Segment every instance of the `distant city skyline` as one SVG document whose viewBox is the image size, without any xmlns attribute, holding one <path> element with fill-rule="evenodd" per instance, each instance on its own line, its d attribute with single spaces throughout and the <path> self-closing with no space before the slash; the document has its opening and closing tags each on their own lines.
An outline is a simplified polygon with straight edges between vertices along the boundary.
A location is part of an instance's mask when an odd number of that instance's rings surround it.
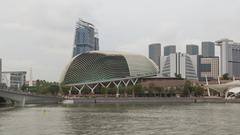
<svg viewBox="0 0 240 135">
<path fill-rule="evenodd" d="M 99 35 L 101 50 L 125 51 L 142 54 L 148 57 L 148 45 L 151 43 L 161 43 L 163 47 L 170 44 L 176 45 L 177 52 L 186 52 L 185 47 L 186 44 L 194 44 L 201 45 L 201 41 L 215 41 L 225 37 L 238 42 L 240 41 L 239 35 L 240 11 L 239 7 L 240 1 L 210 0 L 195 0 L 197 1 L 187 0 L 183 1 L 173 0 L 168 1 L 162 0 L 156 1 L 150 0 L 136 1 L 138 0 L 126 1 L 127 0 L 117 1 L 112 0 L 106 1 L 90 0 L 72 1 L 67 0 L 57 1 L 49 1 L 45 0 L 37 1 L 21 1 L 13 0 L 2 2 L 0 6 L 0 33 L 1 37 L 0 44 L 0 58 L 2 58 L 3 71 L 28 71 L 32 67 L 34 80 L 39 79 L 43 79 L 51 81 L 58 81 L 66 64 L 68 63 L 72 56 L 72 47 L 74 39 L 76 21 L 80 18 L 92 23 L 99 29 L 100 33 Z M 219 57 L 219 47 L 216 47 L 216 53 Z"/>
</svg>

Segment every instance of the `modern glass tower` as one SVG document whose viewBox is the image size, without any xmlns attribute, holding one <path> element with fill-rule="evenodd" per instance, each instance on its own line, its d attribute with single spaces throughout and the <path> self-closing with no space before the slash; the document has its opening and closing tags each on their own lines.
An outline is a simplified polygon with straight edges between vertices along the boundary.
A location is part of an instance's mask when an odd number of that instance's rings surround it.
<svg viewBox="0 0 240 135">
<path fill-rule="evenodd" d="M 77 23 L 75 33 L 74 47 L 73 50 L 73 57 L 77 56 L 76 55 L 88 52 L 88 51 L 99 50 L 99 44 L 98 33 L 94 25 L 92 24 L 79 19 L 79 21 Z"/>
<path fill-rule="evenodd" d="M 167 45 L 169 46 L 165 46 L 164 49 L 164 56 L 167 56 L 171 54 L 172 53 L 176 53 L 176 46 L 174 45 Z"/>
<path fill-rule="evenodd" d="M 186 50 L 187 54 L 192 55 L 199 55 L 199 49 L 198 45 L 190 44 L 188 45 L 186 45 Z"/>
<path fill-rule="evenodd" d="M 160 64 L 161 50 L 161 44 L 159 43 L 153 43 L 155 44 L 150 44 L 149 47 L 149 57 L 153 62 L 154 60 L 155 64 L 157 64 L 160 69 Z"/>
<path fill-rule="evenodd" d="M 215 43 L 213 42 L 206 41 L 202 42 L 202 56 L 207 57 L 214 57 L 215 55 Z"/>
</svg>

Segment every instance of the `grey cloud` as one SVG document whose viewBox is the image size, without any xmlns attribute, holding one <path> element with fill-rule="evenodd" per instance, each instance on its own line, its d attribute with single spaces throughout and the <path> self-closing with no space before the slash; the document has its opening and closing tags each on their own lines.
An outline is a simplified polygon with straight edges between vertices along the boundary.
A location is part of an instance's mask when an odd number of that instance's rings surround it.
<svg viewBox="0 0 240 135">
<path fill-rule="evenodd" d="M 164 45 L 169 44 L 176 44 L 179 51 L 185 51 L 185 44 L 190 43 L 200 44 L 202 40 L 216 40 L 220 38 L 227 37 L 236 41 L 240 41 L 239 37 L 240 33 L 239 28 L 240 20 L 239 16 L 240 12 L 240 0 L 40 0 L 26 0 L 22 1 L 16 0 L 10 0 L 6 1 L 2 1 L 0 7 L 0 56 L 4 61 L 4 70 L 27 70 L 33 66 L 34 75 L 34 79 L 58 80 L 61 73 L 64 67 L 71 57 L 74 34 L 74 30 L 75 24 L 78 18 L 82 18 L 93 23 L 99 29 L 100 45 L 100 49 L 105 50 L 126 51 L 135 52 L 147 55 L 147 51 L 148 44 L 155 42 L 159 42 Z"/>
</svg>

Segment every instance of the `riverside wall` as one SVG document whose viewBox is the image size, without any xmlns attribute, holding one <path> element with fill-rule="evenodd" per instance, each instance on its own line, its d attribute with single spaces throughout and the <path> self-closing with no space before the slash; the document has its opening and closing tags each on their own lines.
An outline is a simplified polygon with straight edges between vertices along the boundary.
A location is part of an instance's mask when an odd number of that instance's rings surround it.
<svg viewBox="0 0 240 135">
<path fill-rule="evenodd" d="M 105 103 L 240 103 L 240 99 L 235 99 L 227 100 L 223 98 L 174 98 L 169 98 L 145 97 L 126 98 L 93 98 L 88 97 L 90 98 L 81 97 L 83 98 L 73 99 L 75 105 L 76 104 L 94 103 L 100 103 L 98 104 Z"/>
</svg>

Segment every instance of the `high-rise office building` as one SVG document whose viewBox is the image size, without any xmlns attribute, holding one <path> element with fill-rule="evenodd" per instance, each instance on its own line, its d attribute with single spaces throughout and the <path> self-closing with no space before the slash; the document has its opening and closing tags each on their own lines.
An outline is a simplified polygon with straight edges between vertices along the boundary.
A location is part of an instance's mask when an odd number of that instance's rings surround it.
<svg viewBox="0 0 240 135">
<path fill-rule="evenodd" d="M 159 43 L 153 43 L 155 44 L 150 44 L 149 47 L 149 58 L 154 61 L 157 66 L 158 64 L 159 70 L 160 68 L 160 64 L 161 50 L 161 44 Z"/>
<path fill-rule="evenodd" d="M 73 57 L 79 54 L 85 53 L 89 51 L 98 50 L 99 50 L 99 44 L 98 33 L 94 25 L 90 23 L 86 22 L 82 20 L 79 20 L 77 23 L 75 32 L 75 36 L 73 52 Z"/>
<path fill-rule="evenodd" d="M 202 42 L 202 56 L 205 57 L 214 57 L 215 55 L 215 46 L 214 42 L 207 41 L 203 41 L 205 42 Z"/>
<path fill-rule="evenodd" d="M 206 77 L 211 80 L 214 80 L 218 79 L 219 75 L 219 57 L 215 56 L 217 57 L 207 57 L 199 56 L 199 61 L 198 74 L 199 80 L 205 80 L 206 78 Z"/>
<path fill-rule="evenodd" d="M 198 55 L 191 55 L 180 53 L 171 53 L 170 55 L 166 56 L 162 56 L 161 59 L 161 68 L 160 66 L 161 71 L 161 73 L 160 71 L 161 76 L 166 77 L 176 77 L 179 75 L 181 75 L 182 78 L 192 80 L 197 80 L 198 78 Z"/>
<path fill-rule="evenodd" d="M 232 76 L 239 77 L 240 77 L 240 43 L 237 43 L 232 40 L 227 39 L 224 39 L 216 41 L 216 45 L 219 46 L 220 46 L 220 67 L 219 65 L 220 71 L 220 75 L 227 73 L 229 74 L 229 77 L 234 77 Z"/>
<path fill-rule="evenodd" d="M 186 45 L 186 53 L 190 55 L 199 55 L 199 49 L 198 45 L 191 44 L 187 44 L 189 45 Z"/>
<path fill-rule="evenodd" d="M 171 54 L 172 53 L 176 53 L 176 46 L 174 45 L 167 45 L 169 46 L 165 46 L 164 49 L 164 56 L 167 56 Z"/>
</svg>

